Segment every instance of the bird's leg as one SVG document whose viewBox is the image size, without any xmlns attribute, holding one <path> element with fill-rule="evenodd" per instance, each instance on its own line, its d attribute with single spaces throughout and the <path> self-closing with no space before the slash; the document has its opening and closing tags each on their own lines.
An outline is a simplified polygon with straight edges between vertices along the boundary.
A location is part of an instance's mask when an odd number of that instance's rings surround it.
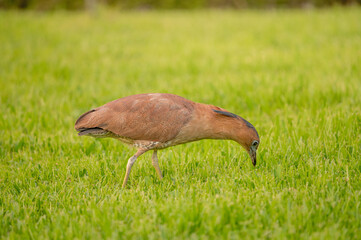
<svg viewBox="0 0 361 240">
<path fill-rule="evenodd" d="M 129 159 L 127 164 L 126 175 L 125 175 L 122 187 L 124 188 L 126 186 L 130 173 L 132 167 L 138 157 L 145 152 L 147 151 L 143 149 L 139 149 L 134 156 L 133 156 Z"/>
<path fill-rule="evenodd" d="M 152 157 L 152 163 L 157 173 L 160 180 L 163 178 L 160 168 L 158 163 L 157 150 L 154 150 Z"/>
</svg>

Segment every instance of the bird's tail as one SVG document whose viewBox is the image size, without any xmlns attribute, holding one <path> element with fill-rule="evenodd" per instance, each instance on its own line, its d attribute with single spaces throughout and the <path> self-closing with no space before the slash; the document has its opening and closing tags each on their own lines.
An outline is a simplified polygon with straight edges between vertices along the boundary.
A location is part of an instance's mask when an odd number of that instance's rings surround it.
<svg viewBox="0 0 361 240">
<path fill-rule="evenodd" d="M 80 136 L 85 136 L 83 135 L 90 136 L 99 138 L 102 137 L 115 137 L 115 135 L 112 131 L 107 128 L 109 119 L 108 114 L 108 108 L 104 108 L 100 107 L 100 108 L 93 109 L 81 115 L 77 120 L 75 124 L 75 128 L 78 132 L 79 137 Z"/>
</svg>

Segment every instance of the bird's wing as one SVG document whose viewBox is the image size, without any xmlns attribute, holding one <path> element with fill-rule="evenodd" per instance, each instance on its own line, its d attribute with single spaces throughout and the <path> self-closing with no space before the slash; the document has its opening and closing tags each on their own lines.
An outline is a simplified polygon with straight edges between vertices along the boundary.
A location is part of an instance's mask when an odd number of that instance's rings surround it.
<svg viewBox="0 0 361 240">
<path fill-rule="evenodd" d="M 82 115 L 75 124 L 75 129 L 100 128 L 109 131 L 117 135 L 135 140 L 146 140 L 164 142 L 171 140 L 178 134 L 181 128 L 191 120 L 194 107 L 193 102 L 179 96 L 170 94 L 160 94 L 142 94 L 125 97 L 108 103 L 98 108 L 92 110 Z"/>
</svg>

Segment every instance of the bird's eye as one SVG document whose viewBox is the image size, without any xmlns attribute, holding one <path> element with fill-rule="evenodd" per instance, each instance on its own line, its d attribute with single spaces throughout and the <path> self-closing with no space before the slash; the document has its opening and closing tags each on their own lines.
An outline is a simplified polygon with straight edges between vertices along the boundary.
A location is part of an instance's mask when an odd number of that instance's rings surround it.
<svg viewBox="0 0 361 240">
<path fill-rule="evenodd" d="M 252 145 L 255 146 L 257 146 L 259 142 L 256 140 L 254 141 L 253 141 Z"/>
</svg>

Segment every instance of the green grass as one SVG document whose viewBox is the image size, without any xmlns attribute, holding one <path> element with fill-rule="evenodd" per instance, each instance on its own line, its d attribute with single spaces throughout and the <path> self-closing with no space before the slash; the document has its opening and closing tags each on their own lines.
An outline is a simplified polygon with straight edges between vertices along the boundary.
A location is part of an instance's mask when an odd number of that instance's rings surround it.
<svg viewBox="0 0 361 240">
<path fill-rule="evenodd" d="M 290 10 L 276 11 L 215 11 L 115 12 L 102 10 L 95 17 L 83 13 L 68 13 L 0 12 L 0 111 L 0 237 L 6 239 L 97 239 L 101 238 L 188 239 L 254 239 L 263 238 L 286 239 L 357 239 L 361 234 L 361 8 L 335 8 L 309 11 Z M 159 155 L 160 165 L 165 177 L 160 182 L 151 163 L 151 152 L 141 156 L 133 167 L 128 188 L 121 188 L 127 160 L 135 151 L 112 139 L 79 138 L 74 129 L 74 122 L 81 113 L 120 97 L 145 92 L 164 92 L 177 94 L 195 101 L 217 105 L 242 116 L 256 127 L 261 137 L 258 164 L 254 169 L 246 152 L 234 142 L 205 140 L 162 150 Z"/>
</svg>

